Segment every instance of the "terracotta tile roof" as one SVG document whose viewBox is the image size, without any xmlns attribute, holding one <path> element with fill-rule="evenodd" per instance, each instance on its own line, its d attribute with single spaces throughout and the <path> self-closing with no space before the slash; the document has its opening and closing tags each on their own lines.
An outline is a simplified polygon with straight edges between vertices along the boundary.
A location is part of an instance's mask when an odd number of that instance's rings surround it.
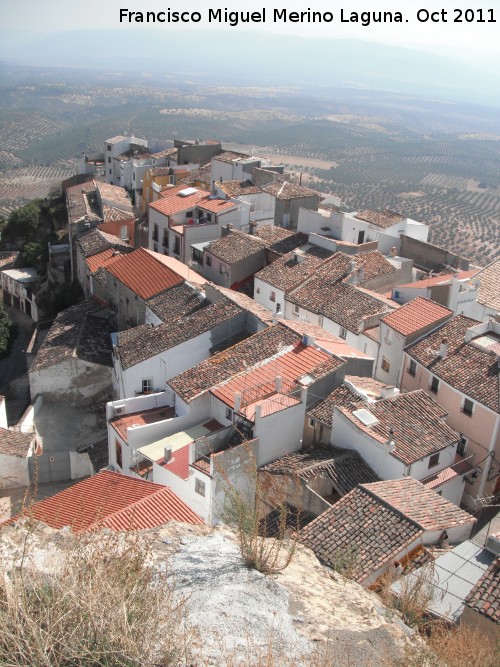
<svg viewBox="0 0 500 667">
<path fill-rule="evenodd" d="M 447 415 L 446 411 L 442 408 L 422 390 L 417 390 L 393 397 L 380 400 L 372 404 L 361 403 L 353 407 L 339 409 L 356 427 L 381 443 L 388 442 L 392 428 L 395 447 L 390 453 L 408 465 L 412 463 L 423 459 L 459 441 L 459 434 L 444 423 L 443 418 Z M 364 423 L 353 413 L 360 408 L 365 408 L 377 419 L 377 423 L 369 426 Z"/>
<path fill-rule="evenodd" d="M 352 559 L 351 577 L 360 583 L 363 583 L 408 550 L 423 534 L 423 530 L 415 523 L 383 502 L 362 486 L 358 486 L 310 523 L 302 531 L 298 540 L 311 549 L 322 563 L 335 569 L 346 557 Z"/>
<path fill-rule="evenodd" d="M 272 322 L 273 316 L 269 310 L 250 297 L 241 292 L 237 292 L 234 290 L 210 283 L 211 288 L 219 292 L 227 298 L 231 300 L 241 308 L 249 312 L 258 318 L 262 323 L 269 324 Z"/>
<path fill-rule="evenodd" d="M 143 299 L 148 299 L 182 282 L 181 276 L 156 258 L 155 253 L 140 248 L 131 253 L 116 257 L 107 265 L 106 270 Z"/>
<path fill-rule="evenodd" d="M 467 329 L 478 324 L 476 320 L 460 315 L 446 323 L 438 329 L 407 349 L 407 353 L 419 363 L 424 366 L 436 376 L 467 396 L 496 412 L 500 411 L 500 382 L 498 370 L 498 357 L 496 353 L 476 346 L 473 340 L 465 343 L 465 336 Z M 439 356 L 440 346 L 443 338 L 447 338 L 447 355 L 443 358 Z"/>
<path fill-rule="evenodd" d="M 133 211 L 131 202 L 125 189 L 122 187 L 102 182 L 103 181 L 95 181 L 96 189 L 100 196 L 102 202 L 112 206 L 116 206 L 124 211 L 133 215 Z"/>
<path fill-rule="evenodd" d="M 92 301 L 85 301 L 59 313 L 53 323 L 30 368 L 29 373 L 37 372 L 76 357 L 94 364 L 112 366 L 111 353 L 111 342 L 110 335 L 113 330 L 109 322 L 110 312 L 103 309 Z"/>
<path fill-rule="evenodd" d="M 406 477 L 398 480 L 381 481 L 362 485 L 373 494 L 427 531 L 447 530 L 453 527 L 476 523 L 477 519 L 431 489 L 427 488 L 420 482 L 411 477 Z"/>
<path fill-rule="evenodd" d="M 478 273 L 478 269 L 471 270 L 463 271 L 430 277 L 424 277 L 417 281 L 401 285 L 398 287 L 410 288 L 422 288 L 422 289 L 443 284 L 447 284 L 451 283 L 452 279 L 456 278 L 460 281 L 468 280 L 473 277 Z"/>
<path fill-rule="evenodd" d="M 0 454 L 8 455 L 23 458 L 27 456 L 31 447 L 35 439 L 33 434 L 26 434 L 6 428 L 0 428 Z"/>
<path fill-rule="evenodd" d="M 369 356 L 348 345 L 345 340 L 331 334 L 321 327 L 305 321 L 280 319 L 280 324 L 298 333 L 302 336 L 306 335 L 314 337 L 316 345 L 334 355 L 344 359 L 350 357 L 365 358 L 369 358 Z"/>
<path fill-rule="evenodd" d="M 187 189 L 185 184 L 162 190 L 160 199 L 150 204 L 151 208 L 167 216 L 171 216 L 177 213 L 183 212 L 195 207 L 199 207 L 205 210 L 216 213 L 229 210 L 236 207 L 235 203 L 224 199 L 216 198 L 208 191 L 197 189 L 194 193 L 184 196 L 179 194 Z"/>
<path fill-rule="evenodd" d="M 497 259 L 479 272 L 476 275 L 477 280 L 479 280 L 480 285 L 477 299 L 479 303 L 500 312 L 500 259 Z"/>
<path fill-rule="evenodd" d="M 170 157 L 177 156 L 178 152 L 178 149 L 174 147 L 170 147 L 158 152 L 150 154 L 152 158 L 158 159 L 166 157 Z"/>
<path fill-rule="evenodd" d="M 173 271 L 186 281 L 196 287 L 205 285 L 206 279 L 191 268 L 182 262 L 173 257 L 154 252 L 148 249 L 144 249 L 146 253 L 165 266 Z"/>
<path fill-rule="evenodd" d="M 85 258 L 87 258 L 93 255 L 103 252 L 103 251 L 113 247 L 113 244 L 108 240 L 109 235 L 104 236 L 103 232 L 97 229 L 92 229 L 81 236 L 77 242 L 79 249 Z"/>
<path fill-rule="evenodd" d="M 400 222 L 405 219 L 405 216 L 387 209 L 383 211 L 377 211 L 372 209 L 368 209 L 358 213 L 353 217 L 368 222 L 384 229 L 388 228 Z"/>
<path fill-rule="evenodd" d="M 395 273 L 396 269 L 380 252 L 374 251 L 363 253 L 354 256 L 338 251 L 326 262 L 318 269 L 317 274 L 327 276 L 334 280 L 345 280 L 351 274 L 351 263 L 354 263 L 354 272 L 358 271 L 362 268 L 363 276 L 360 284 L 381 276 Z"/>
<path fill-rule="evenodd" d="M 376 342 L 380 342 L 380 325 L 376 325 L 378 326 L 368 328 L 363 331 L 363 334 L 370 338 Z"/>
<path fill-rule="evenodd" d="M 251 156 L 247 154 L 239 152 L 225 150 L 227 151 L 223 151 L 212 158 L 212 160 L 215 160 L 224 162 L 231 163 L 235 160 L 240 160 L 241 158 L 246 159 L 250 158 Z"/>
<path fill-rule="evenodd" d="M 99 268 L 105 268 L 108 264 L 110 260 L 116 256 L 116 252 L 113 248 L 108 248 L 108 249 L 93 255 L 85 260 L 85 262 L 89 269 L 91 273 L 95 273 Z"/>
<path fill-rule="evenodd" d="M 420 481 L 429 489 L 435 489 L 444 484 L 460 476 L 470 473 L 474 471 L 474 467 L 468 459 L 464 459 L 460 455 L 456 454 L 454 462 L 451 466 L 445 468 L 434 474 L 428 476 Z"/>
<path fill-rule="evenodd" d="M 307 235 L 300 233 L 294 233 L 289 230 L 271 225 L 261 225 L 256 228 L 255 235 L 265 241 L 267 248 L 275 254 L 284 255 L 299 247 L 307 242 Z"/>
<path fill-rule="evenodd" d="M 109 422 L 125 442 L 127 442 L 127 429 L 135 425 L 141 426 L 158 422 L 170 419 L 176 416 L 173 408 L 166 406 L 132 413 L 110 419 Z"/>
<path fill-rule="evenodd" d="M 289 294 L 288 299 L 291 303 L 295 304 L 311 312 L 324 316 L 355 334 L 363 332 L 365 328 L 365 322 L 378 315 L 390 312 L 390 307 L 379 298 L 349 284 L 337 282 L 323 275 L 319 275 L 314 277 L 301 287 Z"/>
<path fill-rule="evenodd" d="M 96 475 L 74 485 L 58 494 L 34 504 L 29 509 L 30 516 L 56 529 L 69 525 L 74 533 L 97 530 L 105 526 L 114 530 L 127 530 L 151 528 L 163 525 L 172 520 L 194 524 L 203 523 L 200 517 L 189 508 L 167 487 L 147 481 L 136 479 L 110 471 L 101 471 Z"/>
<path fill-rule="evenodd" d="M 217 354 L 170 380 L 168 384 L 182 400 L 189 402 L 212 387 L 230 379 L 235 375 L 253 367 L 276 354 L 285 346 L 297 344 L 300 340 L 300 336 L 277 324 L 266 329 L 250 337 L 231 348 Z"/>
<path fill-rule="evenodd" d="M 310 197 L 315 197 L 319 201 L 322 195 L 318 192 L 311 189 L 300 186 L 300 185 L 277 179 L 276 180 L 266 185 L 262 186 L 261 190 L 273 196 L 279 200 L 287 200 L 295 198 Z"/>
<path fill-rule="evenodd" d="M 282 411 L 301 403 L 299 399 L 279 393 L 275 393 L 267 397 L 248 404 L 242 409 L 239 411 L 244 415 L 247 420 L 254 422 L 256 413 L 257 406 L 260 406 L 260 413 L 263 418 Z"/>
<path fill-rule="evenodd" d="M 123 341 L 120 335 L 118 344 L 115 349 L 120 359 L 122 368 L 126 369 L 196 337 L 220 325 L 233 319 L 241 312 L 240 308 L 226 298 L 215 303 L 207 305 L 191 314 L 177 317 L 174 321 L 170 320 L 156 327 L 141 328 L 139 345 L 135 338 Z"/>
<path fill-rule="evenodd" d="M 260 469 L 272 474 L 297 476 L 306 482 L 318 476 L 327 477 L 332 481 L 335 489 L 341 496 L 348 493 L 359 484 L 379 481 L 379 478 L 356 451 L 337 448 L 337 447 L 316 446 L 310 449 L 306 449 L 284 456 Z"/>
<path fill-rule="evenodd" d="M 178 182 L 186 185 L 190 185 L 199 182 L 204 184 L 206 183 L 208 188 L 211 178 L 211 164 L 207 163 L 206 165 L 201 166 L 196 169 L 191 171 L 185 176 L 179 177 Z"/>
<path fill-rule="evenodd" d="M 236 376 L 221 384 L 216 388 L 211 388 L 211 393 L 229 406 L 234 406 L 236 394 L 240 394 L 242 407 L 271 395 L 277 391 L 288 394 L 301 386 L 301 379 L 305 374 L 316 380 L 339 368 L 345 362 L 311 346 L 306 346 L 301 343 L 295 343 L 291 349 L 285 351 L 269 361 L 263 363 L 254 369 Z M 282 377 L 282 389 L 275 390 L 275 382 L 277 376 Z"/>
<path fill-rule="evenodd" d="M 181 317 L 191 315 L 201 308 L 207 306 L 208 302 L 199 292 L 183 282 L 163 293 L 150 299 L 147 304 L 148 308 L 159 318 L 164 322 Z M 120 332 L 121 337 L 124 332 Z"/>
<path fill-rule="evenodd" d="M 125 211 L 119 208 L 114 207 L 107 204 L 103 204 L 102 209 L 102 217 L 105 222 L 119 221 L 124 222 L 128 221 L 132 221 L 136 218 L 134 218 L 133 210 Z"/>
<path fill-rule="evenodd" d="M 471 591 L 465 600 L 465 605 L 474 610 L 494 623 L 500 624 L 500 557 L 497 557 Z"/>
<path fill-rule="evenodd" d="M 254 185 L 251 180 L 229 180 L 221 182 L 217 181 L 215 183 L 229 198 L 250 194 L 258 194 L 262 191 L 258 186 Z"/>
<path fill-rule="evenodd" d="M 300 248 L 281 257 L 257 273 L 255 277 L 270 285 L 282 290 L 286 293 L 303 283 L 314 271 L 320 263 L 322 263 L 332 255 L 331 251 L 309 244 Z"/>
<path fill-rule="evenodd" d="M 422 297 L 417 297 L 381 319 L 382 321 L 393 329 L 405 336 L 418 333 L 418 332 L 432 325 L 437 326 L 453 315 L 453 311 L 426 298 Z"/>
<path fill-rule="evenodd" d="M 307 411 L 307 416 L 323 424 L 329 428 L 332 426 L 333 411 L 335 406 L 350 408 L 353 404 L 358 405 L 361 397 L 343 384 L 337 388 L 323 400 L 316 404 L 314 408 Z"/>
<path fill-rule="evenodd" d="M 225 236 L 209 243 L 203 250 L 229 264 L 236 263 L 256 254 L 261 253 L 264 264 L 265 258 L 264 252 L 265 248 L 265 243 L 258 237 L 235 230 Z"/>
<path fill-rule="evenodd" d="M 288 503 L 284 503 L 284 505 L 271 511 L 259 521 L 259 525 L 258 532 L 260 536 L 270 538 L 268 537 L 283 538 L 283 530 L 290 531 L 302 530 L 305 526 L 315 518 L 313 514 L 293 506 Z"/>
<path fill-rule="evenodd" d="M 84 183 L 68 187 L 66 191 L 66 205 L 69 223 L 75 223 L 81 220 L 98 222 L 102 221 L 101 214 L 96 192 L 97 186 L 96 181 L 92 180 Z"/>
</svg>

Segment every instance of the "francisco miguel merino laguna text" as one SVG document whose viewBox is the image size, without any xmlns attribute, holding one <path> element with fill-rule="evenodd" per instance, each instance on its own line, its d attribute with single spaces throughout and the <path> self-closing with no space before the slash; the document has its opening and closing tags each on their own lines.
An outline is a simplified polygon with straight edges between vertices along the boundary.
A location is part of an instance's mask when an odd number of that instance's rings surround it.
<svg viewBox="0 0 500 667">
<path fill-rule="evenodd" d="M 149 11 L 131 11 L 127 9 L 120 9 L 120 23 L 201 23 L 204 17 L 200 11 L 176 11 L 168 8 L 164 11 L 157 12 Z M 226 9 L 208 9 L 205 19 L 209 23 L 223 23 L 235 28 L 238 24 L 266 23 L 266 7 L 259 11 L 233 11 Z M 404 20 L 401 12 L 377 11 L 369 11 L 359 12 L 340 9 L 338 16 L 338 23 L 359 23 L 365 27 L 373 23 L 402 23 Z M 307 10 L 298 12 L 275 8 L 272 12 L 272 23 L 331 23 L 336 21 L 333 12 L 327 11 L 314 11 L 309 8 Z"/>
</svg>

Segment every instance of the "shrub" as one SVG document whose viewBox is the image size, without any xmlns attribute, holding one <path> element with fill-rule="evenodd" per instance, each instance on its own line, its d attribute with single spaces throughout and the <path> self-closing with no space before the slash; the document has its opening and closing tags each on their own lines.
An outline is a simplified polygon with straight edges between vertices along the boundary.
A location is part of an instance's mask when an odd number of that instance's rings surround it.
<svg viewBox="0 0 500 667">
<path fill-rule="evenodd" d="M 135 534 L 88 535 L 74 538 L 74 547 L 65 552 L 60 562 L 52 558 L 50 574 L 31 564 L 39 557 L 31 547 L 31 530 L 26 526 L 25 547 L 20 566 L 8 571 L 4 562 L 0 571 L 0 664 L 14 667 L 30 665 L 57 667 L 144 667 L 158 664 L 166 667 L 177 665 L 183 653 L 185 635 L 181 630 L 182 604 L 176 597 L 170 576 L 160 574 L 150 566 L 150 555 L 146 542 Z"/>
</svg>

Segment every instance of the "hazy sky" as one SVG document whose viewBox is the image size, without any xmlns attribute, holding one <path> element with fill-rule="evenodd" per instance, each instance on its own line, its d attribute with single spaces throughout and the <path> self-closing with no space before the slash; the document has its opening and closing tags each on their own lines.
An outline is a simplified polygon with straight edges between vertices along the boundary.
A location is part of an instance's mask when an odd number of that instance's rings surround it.
<svg viewBox="0 0 500 667">
<path fill-rule="evenodd" d="M 2 33 L 14 30 L 39 32 L 37 33 L 82 29 L 134 27 L 139 30 L 149 29 L 148 24 L 119 24 L 119 8 L 125 8 L 134 11 L 158 11 L 162 10 L 201 11 L 204 20 L 200 27 L 233 30 L 264 30 L 295 34 L 352 38 L 429 50 L 463 58 L 494 57 L 500 62 L 500 3 L 496 0 L 474 0 L 399 0 L 361 1 L 345 0 L 313 0 L 302 2 L 291 0 L 281 3 L 277 0 L 272 2 L 237 0 L 218 3 L 214 0 L 171 1 L 143 0 L 45 0 L 0 0 L 0 24 Z M 267 10 L 266 24 L 242 25 L 237 28 L 207 22 L 208 9 L 227 8 L 231 11 L 261 10 L 265 6 Z M 335 23 L 321 24 L 273 24 L 272 13 L 274 8 L 303 11 L 309 8 L 313 11 L 331 11 L 335 18 Z M 352 11 L 402 11 L 405 23 L 381 24 L 375 23 L 367 27 L 349 23 L 340 23 L 340 11 L 342 7 L 347 15 Z M 454 23 L 454 8 L 466 8 L 483 9 L 483 18 L 490 18 L 486 11 L 493 6 L 497 23 Z M 448 23 L 418 22 L 416 15 L 419 8 L 438 13 L 441 9 L 448 10 Z M 170 26 L 163 24 L 155 28 L 163 31 L 184 29 L 179 25 Z M 191 23 L 186 29 L 191 30 L 195 29 Z M 479 18 L 477 11 L 474 17 Z"/>
</svg>

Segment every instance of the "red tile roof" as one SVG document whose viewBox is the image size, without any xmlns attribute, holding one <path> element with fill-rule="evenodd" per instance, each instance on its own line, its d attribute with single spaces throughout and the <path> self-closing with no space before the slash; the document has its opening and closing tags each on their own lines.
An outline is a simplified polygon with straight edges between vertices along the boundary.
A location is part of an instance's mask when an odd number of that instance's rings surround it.
<svg viewBox="0 0 500 667">
<path fill-rule="evenodd" d="M 344 362 L 336 357 L 331 356 L 311 346 L 306 346 L 301 343 L 294 345 L 292 350 L 280 355 L 268 362 L 246 373 L 242 373 L 216 388 L 211 389 L 211 393 L 231 407 L 235 404 L 235 394 L 241 394 L 241 406 L 247 405 L 271 395 L 276 392 L 275 381 L 277 376 L 282 377 L 282 387 L 280 391 L 286 394 L 297 388 L 299 379 L 305 374 L 309 374 L 316 379 L 341 366 Z"/>
<path fill-rule="evenodd" d="M 201 518 L 189 508 L 167 487 L 147 481 L 135 479 L 110 471 L 103 471 L 51 497 L 32 505 L 27 511 L 34 519 L 41 521 L 56 529 L 68 526 L 76 533 L 98 529 L 103 526 L 116 530 L 142 529 L 160 526 L 172 520 L 195 524 L 202 523 Z"/>
<path fill-rule="evenodd" d="M 405 477 L 401 479 L 376 482 L 362 485 L 370 492 L 424 529 L 429 531 L 446 530 L 459 525 L 473 524 L 478 520 L 431 489 L 427 488 L 420 482 L 411 477 Z"/>
<path fill-rule="evenodd" d="M 165 464 L 163 457 L 156 462 L 167 470 L 168 470 L 182 479 L 186 481 L 189 477 L 189 465 L 190 443 L 174 451 L 170 460 Z"/>
<path fill-rule="evenodd" d="M 500 378 L 498 370 L 498 355 L 493 351 L 478 347 L 474 342 L 474 338 L 466 343 L 465 336 L 468 329 L 481 323 L 476 320 L 460 315 L 448 321 L 438 329 L 407 348 L 407 354 L 425 367 L 433 374 L 460 392 L 496 412 L 500 412 Z M 447 352 L 445 357 L 440 356 L 440 345 L 444 337 L 447 341 Z"/>
<path fill-rule="evenodd" d="M 87 258 L 85 261 L 91 273 L 93 273 L 102 267 L 106 267 L 111 259 L 116 256 L 115 253 L 115 249 L 109 248 L 101 252 Z"/>
<path fill-rule="evenodd" d="M 371 209 L 367 209 L 358 213 L 354 217 L 358 219 L 375 225 L 384 229 L 388 228 L 404 220 L 404 216 L 396 212 L 391 211 L 387 209 L 383 211 L 378 211 Z"/>
<path fill-rule="evenodd" d="M 469 607 L 496 624 L 500 624 L 500 557 L 497 557 L 470 592 L 465 600 L 465 605 Z"/>
<path fill-rule="evenodd" d="M 117 256 L 108 263 L 105 269 L 143 299 L 148 299 L 182 282 L 183 278 L 176 272 L 164 264 L 153 252 L 141 248 L 126 255 Z"/>
<path fill-rule="evenodd" d="M 261 417 L 266 417 L 296 405 L 300 404 L 300 401 L 292 396 L 287 396 L 280 393 L 276 393 L 264 399 L 256 401 L 247 405 L 242 411 L 243 415 L 250 421 L 254 421 L 257 406 L 261 406 Z"/>
<path fill-rule="evenodd" d="M 423 459 L 459 441 L 459 434 L 442 421 L 448 413 L 422 390 L 417 390 L 389 398 L 381 400 L 368 406 L 364 403 L 347 407 L 338 408 L 355 426 L 379 442 L 385 443 L 389 440 L 391 433 L 395 443 L 395 448 L 389 453 L 408 465 L 412 463 Z M 368 426 L 352 413 L 363 407 L 370 412 L 377 420 L 374 424 Z"/>
<path fill-rule="evenodd" d="M 168 256 L 145 249 L 145 251 L 165 266 L 173 271 L 185 280 L 194 285 L 203 285 L 207 282 L 206 279 L 191 268 L 182 262 L 173 257 Z"/>
<path fill-rule="evenodd" d="M 228 210 L 237 206 L 234 202 L 213 197 L 210 192 L 204 190 L 198 189 L 193 193 L 183 197 L 179 193 L 188 189 L 184 183 L 183 185 L 177 186 L 163 190 L 160 194 L 161 198 L 157 201 L 150 204 L 150 207 L 164 215 L 170 216 L 190 209 L 196 206 L 215 213 Z"/>
<path fill-rule="evenodd" d="M 413 334 L 433 324 L 437 326 L 453 315 L 453 311 L 426 298 L 422 297 L 417 297 L 381 319 L 386 324 L 393 329 L 405 336 Z"/>
<path fill-rule="evenodd" d="M 407 287 L 415 288 L 419 288 L 426 289 L 424 288 L 450 283 L 453 277 L 456 277 L 459 281 L 463 281 L 472 278 L 478 273 L 479 269 L 472 269 L 474 270 L 460 271 L 456 273 L 423 278 L 417 281 L 401 285 L 399 287 L 409 288 Z M 395 288 L 397 291 L 398 287 Z"/>
</svg>

